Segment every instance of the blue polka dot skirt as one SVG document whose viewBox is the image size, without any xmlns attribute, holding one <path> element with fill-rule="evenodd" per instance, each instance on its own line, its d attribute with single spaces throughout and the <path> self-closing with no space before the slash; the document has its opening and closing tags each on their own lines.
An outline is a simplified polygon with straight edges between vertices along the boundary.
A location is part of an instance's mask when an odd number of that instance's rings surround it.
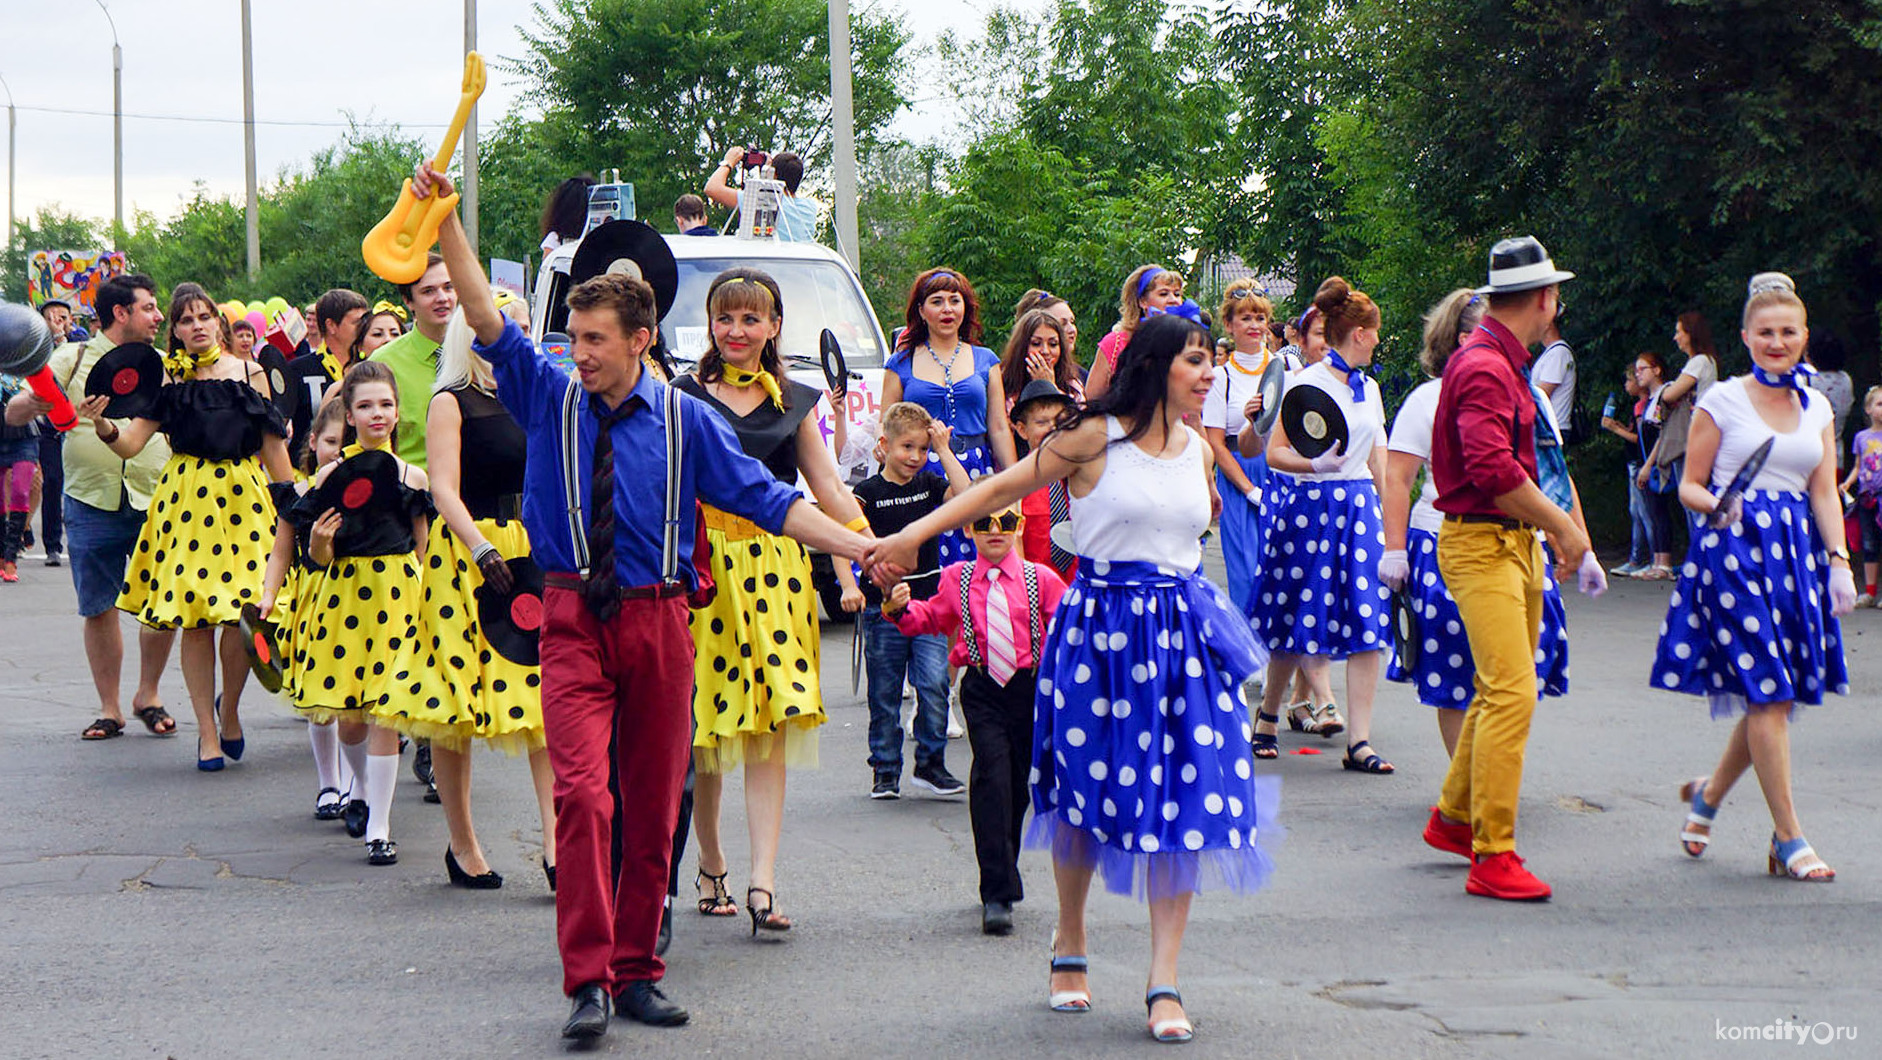
<svg viewBox="0 0 1882 1060">
<path fill-rule="evenodd" d="M 940 566 L 944 568 L 952 563 L 973 561 L 977 555 L 971 536 L 965 529 L 943 531 L 937 538 Z M 957 455 L 971 480 L 994 474 L 995 468 L 988 446 L 980 445 Z M 931 450 L 926 470 L 947 479 L 947 472 L 939 457 Z"/>
<path fill-rule="evenodd" d="M 1265 653 L 1244 620 L 1206 578 L 1160 573 L 1152 564 L 1081 559 L 1077 575 L 1056 613 L 1039 670 L 1029 846 L 1050 846 L 1057 861 L 1094 868 L 1111 892 L 1157 898 L 1221 887 L 1244 894 L 1260 888 L 1273 868 L 1265 846 L 1278 837 L 1279 779 L 1254 776 L 1248 709 L 1240 685 L 1267 663 Z"/>
<path fill-rule="evenodd" d="M 1698 529 L 1669 602 L 1650 679 L 1654 688 L 1707 696 L 1713 718 L 1725 718 L 1744 713 L 1748 704 L 1785 703 L 1819 705 L 1826 690 L 1846 695 L 1849 686 L 1839 621 L 1830 612 L 1827 553 L 1816 534 L 1807 498 L 1795 492 L 1753 491 L 1745 494 L 1742 519 L 1726 530 Z"/>
<path fill-rule="evenodd" d="M 1437 535 L 1416 528 L 1408 530 L 1407 548 L 1410 577 L 1408 586 L 1419 621 L 1423 643 L 1416 669 L 1407 670 L 1394 650 L 1386 675 L 1389 681 L 1414 684 L 1420 704 L 1436 708 L 1466 710 L 1474 695 L 1474 664 L 1457 606 L 1437 567 Z M 1569 650 L 1565 610 L 1552 564 L 1545 564 L 1543 606 L 1536 660 L 1540 695 L 1565 696 L 1569 686 Z"/>
<path fill-rule="evenodd" d="M 1277 510 L 1264 546 L 1262 582 L 1253 610 L 1257 627 L 1274 653 L 1345 658 L 1356 653 L 1388 649 L 1390 642 L 1389 590 L 1376 578 L 1377 563 L 1384 549 L 1379 499 L 1371 479 L 1294 482 Z"/>
<path fill-rule="evenodd" d="M 1243 458 L 1235 454 L 1236 459 L 1251 482 L 1263 491 L 1263 506 L 1248 502 L 1243 494 L 1233 486 L 1220 468 L 1216 470 L 1217 486 L 1223 506 L 1219 522 L 1219 538 L 1224 557 L 1228 595 L 1236 607 L 1246 615 L 1259 579 L 1265 528 L 1266 481 L 1269 477 L 1265 460 L 1261 458 Z"/>
</svg>

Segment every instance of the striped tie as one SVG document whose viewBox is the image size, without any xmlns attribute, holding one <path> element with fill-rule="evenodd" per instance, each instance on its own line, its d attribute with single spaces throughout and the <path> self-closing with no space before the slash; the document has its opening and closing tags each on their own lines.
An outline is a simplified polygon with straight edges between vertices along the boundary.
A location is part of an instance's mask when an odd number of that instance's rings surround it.
<svg viewBox="0 0 1882 1060">
<path fill-rule="evenodd" d="M 613 495 L 614 478 L 611 428 L 626 413 L 627 405 L 610 413 L 602 410 L 598 400 L 591 403 L 600 420 L 594 446 L 594 468 L 592 477 L 587 534 L 592 551 L 588 578 L 583 588 L 584 599 L 593 614 L 603 622 L 609 621 L 620 609 L 614 554 L 616 516 Z"/>
<path fill-rule="evenodd" d="M 1064 480 L 1056 480 L 1047 486 L 1051 527 L 1056 527 L 1069 521 L 1069 494 Z M 1062 572 L 1069 570 L 1076 557 L 1073 553 L 1061 547 L 1053 540 L 1049 547 L 1049 556 L 1052 566 Z"/>
<path fill-rule="evenodd" d="M 997 567 L 988 569 L 986 660 L 989 676 L 1003 688 L 1017 671 L 1017 659 L 1007 592 L 999 581 L 1001 571 Z"/>
</svg>

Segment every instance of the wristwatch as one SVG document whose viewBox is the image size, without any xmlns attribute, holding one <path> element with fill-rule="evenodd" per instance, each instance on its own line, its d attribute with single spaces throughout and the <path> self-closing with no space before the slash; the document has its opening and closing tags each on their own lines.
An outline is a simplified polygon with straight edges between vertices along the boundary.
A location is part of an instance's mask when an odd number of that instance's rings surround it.
<svg viewBox="0 0 1882 1060">
<path fill-rule="evenodd" d="M 1832 560 L 1840 559 L 1847 565 L 1851 563 L 1850 553 L 1846 545 L 1831 552 L 1829 558 Z"/>
</svg>

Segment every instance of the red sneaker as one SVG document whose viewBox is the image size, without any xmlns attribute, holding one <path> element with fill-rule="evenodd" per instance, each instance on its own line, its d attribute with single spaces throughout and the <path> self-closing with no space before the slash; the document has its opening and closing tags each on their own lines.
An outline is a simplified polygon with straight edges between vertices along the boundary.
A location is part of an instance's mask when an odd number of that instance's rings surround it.
<svg viewBox="0 0 1882 1060">
<path fill-rule="evenodd" d="M 1466 893 L 1510 901 L 1540 901 L 1549 899 L 1552 893 L 1551 888 L 1525 868 L 1523 861 L 1513 850 L 1479 857 L 1472 866 L 1466 882 Z"/>
<path fill-rule="evenodd" d="M 1469 823 L 1453 821 L 1443 816 L 1435 805 L 1431 811 L 1431 816 L 1423 835 L 1424 841 L 1430 846 L 1438 850 L 1462 856 L 1468 860 L 1473 858 L 1473 834 Z"/>
</svg>

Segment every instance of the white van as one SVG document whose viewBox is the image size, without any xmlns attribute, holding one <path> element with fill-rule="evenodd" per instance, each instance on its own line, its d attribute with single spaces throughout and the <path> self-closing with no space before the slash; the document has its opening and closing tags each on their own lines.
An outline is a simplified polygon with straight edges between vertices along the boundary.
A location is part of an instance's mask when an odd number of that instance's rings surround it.
<svg viewBox="0 0 1882 1060">
<path fill-rule="evenodd" d="M 662 339 L 682 372 L 689 370 L 707 346 L 706 292 L 712 279 L 728 268 L 749 267 L 763 270 L 778 281 L 785 313 L 778 347 L 792 379 L 827 393 L 819 354 L 820 333 L 827 328 L 837 337 L 851 375 L 843 414 L 852 428 L 880 419 L 879 385 L 888 347 L 857 276 L 843 257 L 823 245 L 737 237 L 666 235 L 678 268 L 678 287 L 673 306 L 661 324 Z M 539 338 L 566 329 L 569 269 L 579 244 L 578 240 L 550 251 L 539 268 L 532 311 L 533 334 Z M 828 555 L 812 553 L 814 580 L 825 611 L 837 622 L 850 618 L 838 606 L 839 594 Z M 827 446 L 832 438 L 831 410 L 826 399 L 815 414 Z"/>
</svg>

